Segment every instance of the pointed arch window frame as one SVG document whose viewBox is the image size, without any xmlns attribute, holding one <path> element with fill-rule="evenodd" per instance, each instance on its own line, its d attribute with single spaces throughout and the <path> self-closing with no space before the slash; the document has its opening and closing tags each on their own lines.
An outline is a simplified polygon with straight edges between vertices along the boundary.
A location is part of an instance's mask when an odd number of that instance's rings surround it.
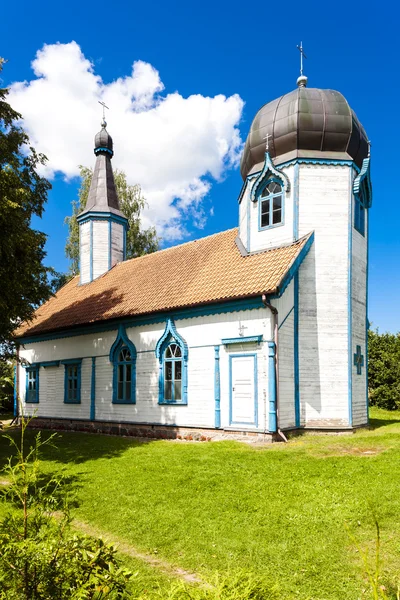
<svg viewBox="0 0 400 600">
<path fill-rule="evenodd" d="M 166 323 L 166 326 L 163 334 L 156 344 L 155 354 L 159 364 L 159 391 L 158 404 L 165 405 L 170 405 L 177 406 L 182 405 L 184 406 L 188 404 L 188 396 L 187 392 L 188 388 L 188 346 L 185 340 L 178 332 L 173 319 L 169 318 Z M 181 350 L 182 366 L 182 375 L 181 373 L 182 389 L 181 400 L 177 401 L 173 400 L 166 400 L 164 392 L 165 368 L 166 359 L 165 354 L 167 349 L 171 344 L 175 344 L 179 346 Z"/>
<path fill-rule="evenodd" d="M 266 179 L 263 184 L 259 189 L 258 194 L 258 231 L 263 231 L 265 230 L 283 226 L 285 213 L 284 208 L 285 191 L 281 180 L 273 176 Z M 281 213 L 281 220 L 277 223 L 273 223 L 274 205 L 274 199 L 280 196 L 281 198 L 281 205 L 280 209 Z M 263 202 L 269 202 L 269 214 L 270 224 L 262 226 L 262 208 Z M 277 193 L 271 193 L 264 197 L 262 197 L 263 192 L 270 183 L 275 183 L 281 186 L 281 190 Z"/>
<path fill-rule="evenodd" d="M 263 231 L 277 227 L 282 227 L 285 223 L 284 219 L 285 211 L 285 197 L 290 191 L 290 181 L 286 174 L 281 171 L 274 166 L 271 158 L 269 152 L 266 152 L 263 168 L 254 181 L 250 193 L 250 198 L 253 203 L 258 202 L 258 231 Z M 279 223 L 272 223 L 266 226 L 261 225 L 262 200 L 261 196 L 265 188 L 272 182 L 278 183 L 282 187 L 281 194 L 281 219 Z M 271 222 L 273 212 L 270 207 Z M 274 198 L 272 194 L 270 198 Z"/>
<path fill-rule="evenodd" d="M 129 338 L 124 325 L 120 325 L 119 327 L 117 336 L 110 350 L 109 359 L 113 366 L 113 379 L 112 402 L 114 404 L 136 404 L 136 367 L 137 353 L 135 345 Z M 130 389 L 131 395 L 130 399 L 118 399 L 118 366 L 122 364 L 119 360 L 120 353 L 123 348 L 127 348 L 130 352 L 131 356 L 131 361 L 128 363 L 131 364 L 131 376 Z M 124 362 L 123 364 L 128 364 Z"/>
</svg>

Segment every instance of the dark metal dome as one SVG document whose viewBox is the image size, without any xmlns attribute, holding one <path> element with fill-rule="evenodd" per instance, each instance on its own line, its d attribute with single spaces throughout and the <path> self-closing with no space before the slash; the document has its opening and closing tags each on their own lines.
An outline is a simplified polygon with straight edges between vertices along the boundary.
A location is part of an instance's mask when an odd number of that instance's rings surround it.
<svg viewBox="0 0 400 600">
<path fill-rule="evenodd" d="M 109 154 L 113 155 L 113 142 L 112 138 L 109 134 L 106 129 L 106 124 L 103 120 L 101 131 L 96 134 L 94 143 L 95 147 L 94 152 L 96 154 L 102 151 L 108 151 Z"/>
<path fill-rule="evenodd" d="M 265 136 L 269 133 L 269 152 L 276 165 L 297 157 L 320 158 L 334 158 L 340 160 L 353 160 L 359 168 L 368 154 L 368 139 L 364 129 L 342 94 L 333 90 L 324 90 L 313 88 L 300 87 L 295 90 L 263 106 L 256 115 L 252 123 L 245 145 L 241 161 L 241 173 L 243 180 L 250 174 L 260 170 L 264 162 L 266 143 Z"/>
</svg>

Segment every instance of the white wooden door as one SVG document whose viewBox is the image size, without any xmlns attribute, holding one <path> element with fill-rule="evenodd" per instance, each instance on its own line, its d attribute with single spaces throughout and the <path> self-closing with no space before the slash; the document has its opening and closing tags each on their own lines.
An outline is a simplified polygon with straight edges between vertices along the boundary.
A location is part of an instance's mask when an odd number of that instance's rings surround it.
<svg viewBox="0 0 400 600">
<path fill-rule="evenodd" d="M 257 377 L 257 366 L 255 354 L 231 355 L 230 357 L 230 423 L 241 425 L 257 425 L 257 385 L 256 381 Z"/>
</svg>

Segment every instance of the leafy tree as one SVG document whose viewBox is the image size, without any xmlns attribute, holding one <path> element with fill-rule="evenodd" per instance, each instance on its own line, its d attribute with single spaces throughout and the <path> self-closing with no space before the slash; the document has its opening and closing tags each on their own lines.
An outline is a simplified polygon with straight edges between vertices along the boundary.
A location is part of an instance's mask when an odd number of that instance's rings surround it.
<svg viewBox="0 0 400 600">
<path fill-rule="evenodd" d="M 368 330 L 369 357 L 368 363 L 369 387 L 369 400 L 371 405 L 375 405 L 390 410 L 400 409 L 400 333 L 394 334 L 386 333 L 380 334 L 378 330 Z"/>
<path fill-rule="evenodd" d="M 46 238 L 45 234 L 31 228 L 31 216 L 41 216 L 48 191 L 51 187 L 50 183 L 38 174 L 37 167 L 46 163 L 46 156 L 37 153 L 30 145 L 28 136 L 18 122 L 21 117 L 5 100 L 8 93 L 7 89 L 1 87 L 0 92 L 0 268 L 0 353 L 4 355 L 12 353 L 13 332 L 20 322 L 31 318 L 36 307 L 49 297 L 51 293 L 48 277 L 48 270 L 42 263 L 45 256 L 44 246 Z M 5 60 L 0 59 L 0 72 Z"/>
<path fill-rule="evenodd" d="M 14 391 L 14 382 L 13 365 L 10 361 L 6 360 L 0 360 L 0 413 L 2 410 L 7 411 L 12 410 L 14 398 L 13 399 Z"/>
<path fill-rule="evenodd" d="M 127 259 L 157 251 L 159 247 L 159 239 L 153 226 L 145 230 L 141 228 L 140 214 L 147 202 L 142 195 L 140 184 L 128 185 L 124 171 L 115 170 L 114 177 L 121 210 L 128 220 L 129 228 L 127 234 L 126 253 Z M 79 226 L 76 218 L 84 209 L 86 205 L 93 173 L 91 168 L 80 166 L 81 183 L 78 200 L 72 202 L 73 212 L 71 216 L 64 219 L 70 229 L 65 249 L 67 257 L 71 260 L 70 272 L 73 276 L 79 273 Z"/>
<path fill-rule="evenodd" d="M 29 422 L 22 419 L 20 443 L 16 442 L 12 436 L 6 436 L 14 449 L 16 460 L 10 459 L 4 471 L 10 482 L 4 489 L 3 498 L 12 506 L 0 523 L 0 600 L 60 600 L 66 598 L 74 600 L 96 600 L 129 598 L 126 588 L 133 575 L 119 565 L 115 548 L 99 539 L 78 534 L 72 531 L 69 507 L 71 500 L 66 481 L 62 476 L 43 473 L 40 467 L 39 454 L 43 446 L 53 444 L 54 434 L 44 441 L 38 433 L 33 446 L 26 448 L 25 432 Z"/>
</svg>

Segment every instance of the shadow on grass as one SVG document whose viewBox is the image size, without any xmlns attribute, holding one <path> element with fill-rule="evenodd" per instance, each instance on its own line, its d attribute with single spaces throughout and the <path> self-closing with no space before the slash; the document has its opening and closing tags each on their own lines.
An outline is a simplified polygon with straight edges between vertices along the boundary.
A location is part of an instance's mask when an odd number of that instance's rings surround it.
<svg viewBox="0 0 400 600">
<path fill-rule="evenodd" d="M 71 432 L 57 432 L 51 444 L 43 446 L 40 451 L 41 460 L 54 462 L 62 464 L 81 464 L 92 460 L 117 458 L 130 448 L 140 448 L 155 441 L 151 439 L 140 440 L 102 434 Z M 0 431 L 0 472 L 4 467 L 11 456 L 15 455 L 15 450 L 10 444 L 9 440 L 5 437 L 4 432 Z M 33 429 L 27 429 L 25 433 L 25 444 L 27 449 L 33 445 L 38 431 Z M 17 440 L 20 434 L 20 428 L 9 429 L 6 433 Z M 46 440 L 54 434 L 50 431 L 41 431 L 42 440 Z"/>
<path fill-rule="evenodd" d="M 46 501 L 46 505 L 52 512 L 62 510 L 66 501 L 70 509 L 74 508 L 78 508 L 79 504 L 77 498 L 78 490 L 82 488 L 79 475 L 65 475 L 57 471 L 55 472 L 41 473 L 34 484 L 29 485 L 27 492 L 29 498 L 36 504 L 43 497 Z M 0 496 L 2 496 L 17 508 L 21 508 L 21 501 L 13 492 L 12 486 L 5 486 L 2 490 Z"/>
<path fill-rule="evenodd" d="M 370 418 L 369 421 L 369 428 L 374 430 L 383 427 L 400 423 L 400 419 L 396 418 L 392 419 L 380 418 Z"/>
</svg>

